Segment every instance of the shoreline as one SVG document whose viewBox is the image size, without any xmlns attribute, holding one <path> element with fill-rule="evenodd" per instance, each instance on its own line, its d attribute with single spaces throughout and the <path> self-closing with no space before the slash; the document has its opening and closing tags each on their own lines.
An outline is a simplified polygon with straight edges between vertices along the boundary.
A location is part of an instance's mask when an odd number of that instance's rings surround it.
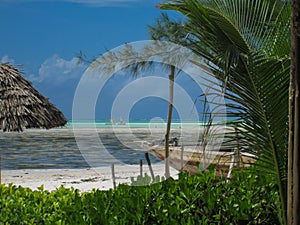
<svg viewBox="0 0 300 225">
<path fill-rule="evenodd" d="M 74 188 L 80 190 L 80 192 L 88 192 L 94 190 L 92 189 L 107 190 L 113 188 L 112 171 L 112 167 L 96 167 L 98 168 L 74 169 L 32 169 L 10 170 L 1 170 L 1 176 L 2 184 L 6 185 L 13 184 L 17 186 L 27 187 L 33 190 L 37 190 L 40 186 L 44 185 L 44 190 L 53 191 L 63 185 L 66 188 Z M 140 173 L 140 165 L 114 165 L 115 177 L 115 181 L 117 185 L 121 183 L 131 184 L 131 177 L 137 178 Z M 156 164 L 152 166 L 154 176 L 164 176 L 164 164 Z M 143 165 L 142 170 L 143 177 L 146 172 L 150 177 L 150 173 L 148 165 Z M 175 179 L 178 177 L 178 171 L 170 167 L 171 176 Z"/>
</svg>

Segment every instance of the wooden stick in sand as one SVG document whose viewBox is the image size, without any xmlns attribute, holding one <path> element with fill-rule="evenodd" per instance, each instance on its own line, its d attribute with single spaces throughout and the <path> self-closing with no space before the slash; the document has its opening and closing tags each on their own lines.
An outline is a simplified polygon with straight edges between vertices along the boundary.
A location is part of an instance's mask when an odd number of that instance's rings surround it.
<svg viewBox="0 0 300 225">
<path fill-rule="evenodd" d="M 147 161 L 149 168 L 152 179 L 154 182 L 155 177 L 154 179 L 154 174 L 152 168 L 151 163 L 148 152 L 146 152 L 145 155 L 145 157 Z"/>
<path fill-rule="evenodd" d="M 184 147 L 182 144 L 181 149 L 181 171 L 183 171 L 184 164 L 183 161 L 183 159 Z"/>
<path fill-rule="evenodd" d="M 2 168 L 1 161 L 1 153 L 0 156 L 0 185 L 1 183 L 1 166 Z"/>
<path fill-rule="evenodd" d="M 113 163 L 111 167 L 112 171 L 112 178 L 113 184 L 113 188 L 116 189 L 116 185 L 115 176 L 115 170 L 114 165 Z"/>
<path fill-rule="evenodd" d="M 142 169 L 143 165 L 143 162 L 141 158 L 140 163 L 140 176 L 144 175 L 143 174 L 143 167 Z"/>
</svg>

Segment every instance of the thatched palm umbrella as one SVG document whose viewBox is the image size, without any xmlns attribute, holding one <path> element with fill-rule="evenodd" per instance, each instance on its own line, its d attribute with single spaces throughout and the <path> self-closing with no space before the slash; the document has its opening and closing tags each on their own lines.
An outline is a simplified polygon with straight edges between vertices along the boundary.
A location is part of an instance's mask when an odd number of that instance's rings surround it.
<svg viewBox="0 0 300 225">
<path fill-rule="evenodd" d="M 26 80 L 18 70 L 11 65 L 0 62 L 0 130 L 7 131 L 23 131 L 24 128 L 44 128 L 48 129 L 65 125 L 67 121 L 62 112 L 60 111 L 35 89 L 30 82 Z M 1 154 L 0 156 L 0 184 L 1 182 Z"/>
<path fill-rule="evenodd" d="M 67 121 L 62 113 L 33 87 L 30 82 L 26 80 L 16 68 L 8 64 L 0 63 L 0 130 L 7 131 L 23 131 L 24 128 L 44 128 L 48 129 L 65 125 Z"/>
</svg>

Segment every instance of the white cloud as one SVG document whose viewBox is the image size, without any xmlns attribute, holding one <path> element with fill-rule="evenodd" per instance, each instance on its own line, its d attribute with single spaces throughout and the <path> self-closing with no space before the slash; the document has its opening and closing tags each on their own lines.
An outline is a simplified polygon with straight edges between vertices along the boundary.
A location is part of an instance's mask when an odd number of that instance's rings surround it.
<svg viewBox="0 0 300 225">
<path fill-rule="evenodd" d="M 7 55 L 5 55 L 1 58 L 0 62 L 5 63 L 15 64 L 15 60 L 11 58 Z"/>
<path fill-rule="evenodd" d="M 77 58 L 73 58 L 69 61 L 62 58 L 57 55 L 53 55 L 53 56 L 49 58 L 44 61 L 39 69 L 39 76 L 34 76 L 32 75 L 28 78 L 32 81 L 39 82 L 51 82 L 55 84 L 62 84 L 68 81 L 73 79 L 77 79 L 81 77 L 85 69 L 85 65 L 82 64 L 78 65 L 78 60 Z"/>
<path fill-rule="evenodd" d="M 81 4 L 83 4 L 96 7 L 118 6 L 125 6 L 131 3 L 143 1 L 145 0 L 0 0 L 0 3 L 15 3 L 34 2 L 71 2 Z"/>
</svg>

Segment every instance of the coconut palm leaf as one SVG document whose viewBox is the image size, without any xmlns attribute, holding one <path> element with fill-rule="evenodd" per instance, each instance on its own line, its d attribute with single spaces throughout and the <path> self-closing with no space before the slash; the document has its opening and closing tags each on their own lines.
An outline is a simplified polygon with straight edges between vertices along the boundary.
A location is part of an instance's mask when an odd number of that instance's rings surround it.
<svg viewBox="0 0 300 225">
<path fill-rule="evenodd" d="M 219 79 L 226 90 L 224 96 L 227 100 L 229 116 L 236 119 L 234 125 L 236 126 L 246 151 L 256 156 L 260 170 L 273 174 L 279 186 L 283 208 L 283 224 L 285 220 L 286 198 L 286 186 L 288 126 L 288 94 L 290 59 L 289 54 L 290 49 L 289 24 L 290 6 L 288 2 L 265 0 L 250 1 L 242 0 L 199 0 L 176 0 L 159 6 L 163 9 L 169 9 L 178 11 L 187 17 L 188 21 L 185 28 L 191 35 L 190 48 L 205 60 L 215 78 Z M 237 138 L 232 132 L 225 137 Z"/>
</svg>

